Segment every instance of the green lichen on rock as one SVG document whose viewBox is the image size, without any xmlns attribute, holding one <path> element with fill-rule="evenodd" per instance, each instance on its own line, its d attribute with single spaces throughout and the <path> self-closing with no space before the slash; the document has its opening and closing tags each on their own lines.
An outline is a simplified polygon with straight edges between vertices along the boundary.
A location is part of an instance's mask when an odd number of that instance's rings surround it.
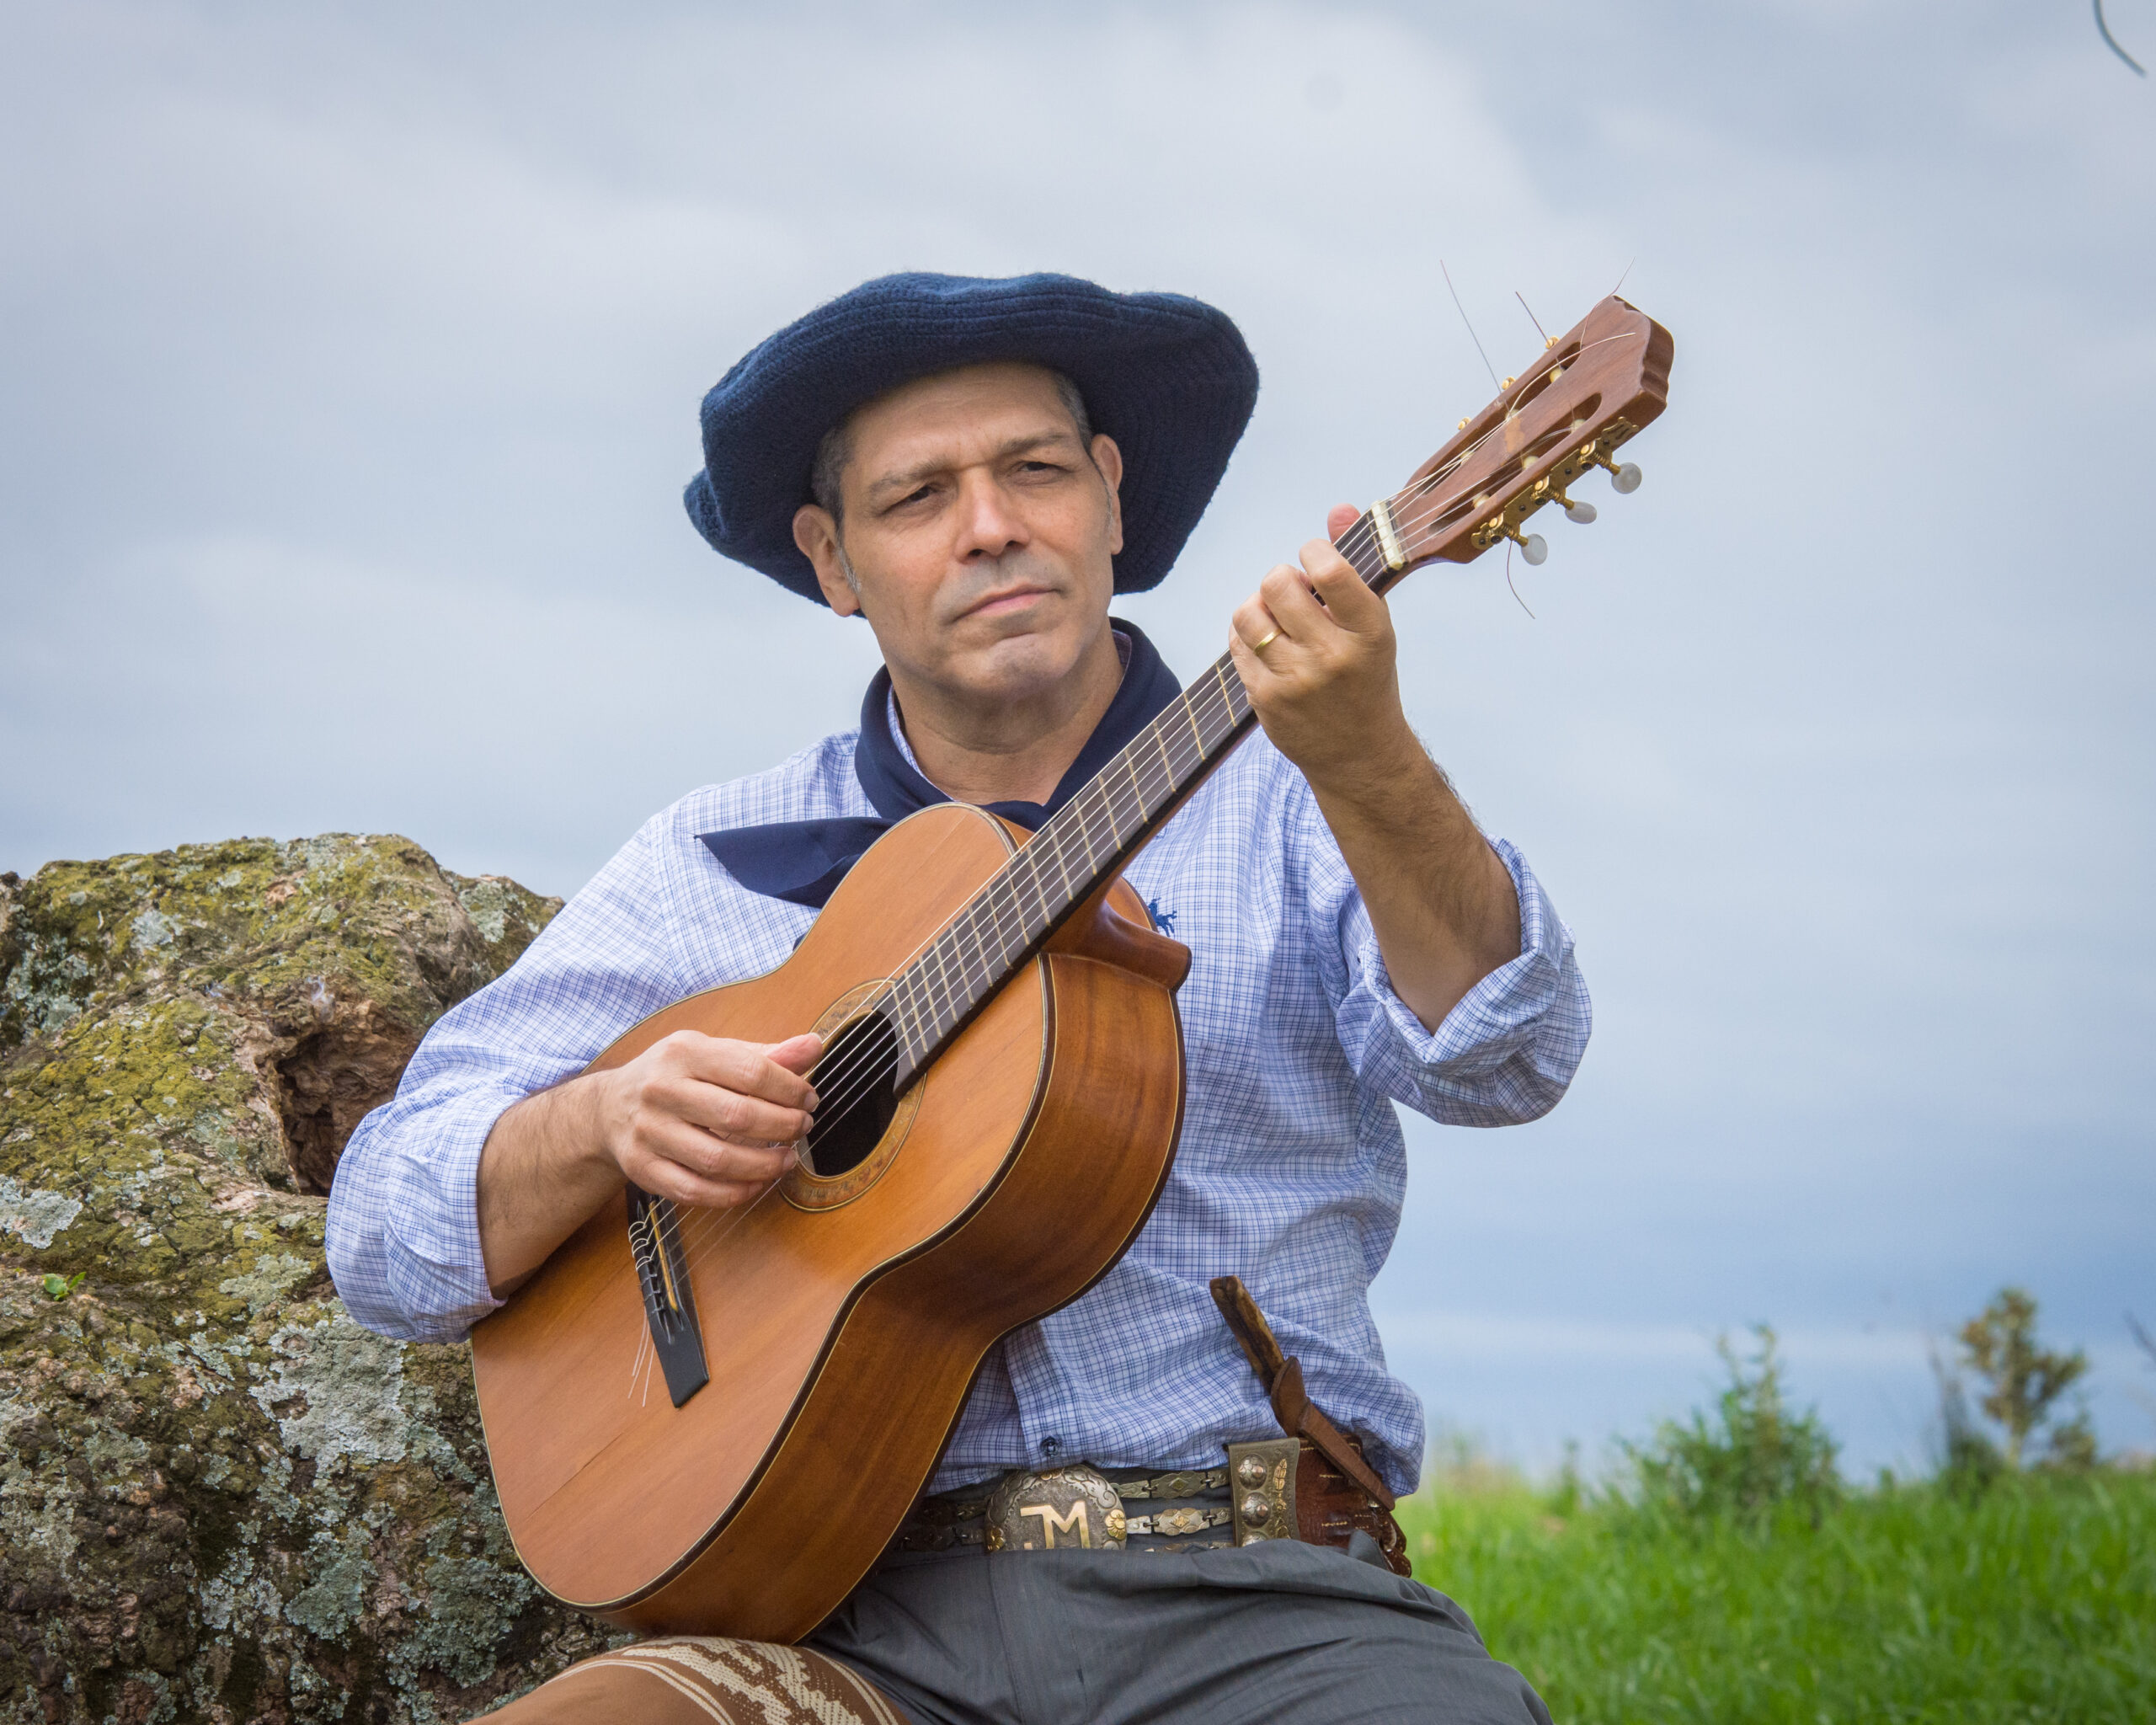
<svg viewBox="0 0 2156 1725">
<path fill-rule="evenodd" d="M 606 1643 L 606 1631 L 547 1600 L 517 1565 L 494 1498 L 463 1348 L 406 1348 L 360 1330 L 336 1299 L 323 1263 L 323 1195 L 351 1127 L 388 1094 L 418 1039 L 442 1011 L 504 970 L 559 906 L 504 880 L 454 876 L 406 840 L 334 835 L 286 844 L 252 840 L 45 868 L 27 882 L 0 875 L 0 1722 L 421 1722 L 467 1718 Z M 56 1300 L 45 1278 L 82 1279 Z"/>
</svg>

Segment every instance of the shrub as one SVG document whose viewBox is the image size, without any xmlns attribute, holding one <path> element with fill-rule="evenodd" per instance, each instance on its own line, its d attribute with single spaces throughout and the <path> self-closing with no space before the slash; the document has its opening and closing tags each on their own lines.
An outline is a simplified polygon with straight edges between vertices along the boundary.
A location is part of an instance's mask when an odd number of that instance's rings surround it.
<svg viewBox="0 0 2156 1725">
<path fill-rule="evenodd" d="M 1758 1522 L 1785 1504 L 1806 1514 L 1814 1525 L 1842 1498 L 1842 1482 L 1835 1466 L 1838 1445 L 1813 1409 L 1795 1412 L 1786 1402 L 1774 1331 L 1764 1324 L 1753 1327 L 1758 1346 L 1748 1363 L 1724 1336 L 1716 1344 L 1731 1377 L 1711 1415 L 1696 1409 L 1687 1423 L 1665 1422 L 1646 1445 L 1623 1444 L 1638 1507 L 1695 1520 L 1725 1518 Z"/>
<path fill-rule="evenodd" d="M 2024 1290 L 2011 1286 L 2003 1289 L 1983 1313 L 1966 1322 L 1958 1334 L 1967 1365 L 1988 1386 L 1978 1406 L 2004 1430 L 2004 1466 L 2016 1471 L 2022 1466 L 2028 1441 L 2050 1418 L 2057 1400 L 2086 1374 L 2089 1361 L 2079 1348 L 2066 1354 L 2040 1347 L 2036 1334 L 2037 1301 Z M 2095 1464 L 2095 1445 L 2085 1408 L 2049 1434 L 2047 1463 L 2066 1471 L 2083 1470 Z"/>
</svg>

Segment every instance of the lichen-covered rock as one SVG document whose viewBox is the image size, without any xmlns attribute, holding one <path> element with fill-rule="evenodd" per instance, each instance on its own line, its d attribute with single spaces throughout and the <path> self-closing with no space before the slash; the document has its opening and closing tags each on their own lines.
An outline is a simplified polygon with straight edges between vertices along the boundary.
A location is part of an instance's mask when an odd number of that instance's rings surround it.
<svg viewBox="0 0 2156 1725">
<path fill-rule="evenodd" d="M 286 844 L 250 840 L 0 876 L 0 1722 L 395 1722 L 465 1718 L 606 1643 L 606 1632 L 542 1596 L 515 1562 L 493 1495 L 464 1349 L 405 1348 L 360 1330 L 336 1299 L 323 1263 L 323 1194 L 351 1127 L 389 1092 L 421 1033 L 446 1008 L 502 972 L 559 906 L 504 879 L 451 875 L 406 840 L 334 835 Z"/>
</svg>

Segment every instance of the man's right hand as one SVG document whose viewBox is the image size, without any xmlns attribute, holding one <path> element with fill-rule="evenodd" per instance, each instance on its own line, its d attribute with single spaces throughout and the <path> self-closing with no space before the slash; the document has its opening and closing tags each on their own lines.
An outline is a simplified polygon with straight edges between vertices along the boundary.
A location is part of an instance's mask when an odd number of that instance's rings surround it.
<svg viewBox="0 0 2156 1725">
<path fill-rule="evenodd" d="M 804 1073 L 821 1052 L 821 1039 L 810 1033 L 771 1045 L 716 1038 L 685 1029 L 663 1039 L 621 1067 L 591 1075 L 600 1143 L 622 1174 L 648 1192 L 691 1205 L 723 1210 L 751 1202 L 785 1172 L 793 1156 L 792 1146 L 808 1131 L 817 1097 Z"/>
<path fill-rule="evenodd" d="M 817 1097 L 803 1074 L 822 1050 L 820 1038 L 806 1033 L 772 1045 L 749 1043 L 680 1031 L 666 1037 L 622 1066 L 583 1076 L 525 1098 L 499 1118 L 483 1150 L 477 1180 L 478 1217 L 484 1263 L 494 1294 L 504 1298 L 629 1180 L 654 1194 L 696 1206 L 732 1209 L 755 1200 L 786 1172 L 796 1141 L 808 1131 Z"/>
</svg>

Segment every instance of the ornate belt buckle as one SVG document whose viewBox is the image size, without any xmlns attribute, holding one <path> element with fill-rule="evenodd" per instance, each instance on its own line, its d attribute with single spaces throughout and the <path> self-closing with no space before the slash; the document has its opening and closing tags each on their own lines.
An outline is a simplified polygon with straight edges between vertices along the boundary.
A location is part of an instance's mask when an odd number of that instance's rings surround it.
<svg viewBox="0 0 2156 1725">
<path fill-rule="evenodd" d="M 1244 1546 L 1268 1540 L 1298 1537 L 1294 1483 L 1302 1445 L 1299 1439 L 1289 1437 L 1228 1445 L 1227 1449 L 1230 1483 L 1233 1529 L 1236 1545 Z"/>
<path fill-rule="evenodd" d="M 1016 1470 L 1006 1473 L 992 1491 L 986 1504 L 985 1545 L 990 1551 L 1028 1551 L 1058 1549 L 1122 1549 L 1127 1541 L 1126 1517 L 1122 1501 L 1111 1482 L 1091 1466 L 1078 1464 L 1038 1474 Z"/>
</svg>

